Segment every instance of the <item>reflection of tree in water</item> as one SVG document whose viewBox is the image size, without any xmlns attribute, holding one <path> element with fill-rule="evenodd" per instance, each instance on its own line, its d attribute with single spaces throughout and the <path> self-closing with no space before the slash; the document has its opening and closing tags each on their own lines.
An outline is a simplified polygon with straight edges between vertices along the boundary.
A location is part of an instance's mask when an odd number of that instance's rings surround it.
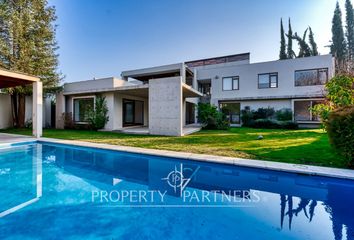
<svg viewBox="0 0 354 240">
<path fill-rule="evenodd" d="M 327 201 L 324 203 L 326 212 L 330 213 L 330 217 L 332 222 L 332 228 L 335 240 L 341 240 L 343 237 L 343 226 L 346 231 L 346 240 L 354 240 L 354 191 L 352 186 L 344 185 L 330 185 L 328 188 L 328 194 Z"/>
<path fill-rule="evenodd" d="M 289 229 L 291 229 L 292 221 L 294 215 L 298 216 L 299 213 L 303 211 L 307 219 L 309 219 L 309 222 L 311 222 L 313 218 L 315 210 L 316 204 L 317 206 L 317 201 L 313 200 L 305 199 L 301 199 L 298 205 L 294 210 L 293 205 L 293 197 L 289 195 L 285 195 L 281 194 L 280 196 L 281 204 L 280 202 L 281 208 L 281 228 L 283 228 L 283 224 L 285 216 L 288 216 L 289 220 Z M 287 210 L 286 212 L 286 208 L 287 206 Z M 308 206 L 308 210 L 307 212 L 307 208 Z"/>
<path fill-rule="evenodd" d="M 328 185 L 328 191 L 327 200 L 323 203 L 326 211 L 330 216 L 332 223 L 332 229 L 335 240 L 343 240 L 343 229 L 346 233 L 344 239 L 350 240 L 354 240 L 354 191 L 352 186 L 348 185 Z M 295 209 L 293 206 L 293 196 L 281 194 L 280 196 L 281 214 L 281 227 L 282 229 L 285 217 L 288 216 L 289 220 L 289 229 L 291 229 L 292 221 L 294 216 L 298 216 L 302 211 L 310 223 L 315 215 L 315 209 L 317 205 L 317 201 L 301 198 L 299 203 Z"/>
</svg>

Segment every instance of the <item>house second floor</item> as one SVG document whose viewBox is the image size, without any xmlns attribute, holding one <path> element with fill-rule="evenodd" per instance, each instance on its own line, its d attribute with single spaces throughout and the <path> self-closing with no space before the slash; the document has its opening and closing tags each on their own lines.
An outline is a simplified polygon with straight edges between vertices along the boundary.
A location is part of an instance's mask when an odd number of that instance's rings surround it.
<svg viewBox="0 0 354 240">
<path fill-rule="evenodd" d="M 325 83 L 334 75 L 334 58 L 330 55 L 324 55 L 300 58 L 256 63 L 249 63 L 249 54 L 234 55 L 227 56 L 225 61 L 219 61 L 217 57 L 213 61 L 209 59 L 203 64 L 201 60 L 185 63 L 192 69 L 198 90 L 212 99 L 236 99 L 240 100 L 253 99 L 272 99 L 314 97 L 323 96 Z M 226 60 L 231 57 L 231 61 Z M 241 55 L 242 57 L 236 58 Z"/>
</svg>

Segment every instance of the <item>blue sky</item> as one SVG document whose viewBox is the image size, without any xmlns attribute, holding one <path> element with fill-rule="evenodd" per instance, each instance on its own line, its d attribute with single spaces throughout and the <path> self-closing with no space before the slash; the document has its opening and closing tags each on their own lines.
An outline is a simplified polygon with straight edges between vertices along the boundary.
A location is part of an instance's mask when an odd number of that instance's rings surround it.
<svg viewBox="0 0 354 240">
<path fill-rule="evenodd" d="M 291 18 L 293 30 L 301 34 L 308 26 L 312 27 L 321 54 L 327 54 L 329 50 L 327 46 L 331 37 L 331 22 L 336 0 L 206 0 L 126 0 L 49 0 L 49 4 L 56 6 L 58 19 L 57 39 L 60 47 L 59 51 L 60 71 L 66 76 L 64 82 L 70 82 L 102 77 L 119 76 L 121 71 L 133 69 L 180 62 L 202 58 L 247 52 L 251 52 L 251 62 L 270 61 L 278 58 L 279 50 L 279 21 L 282 16 L 287 30 L 287 18 Z M 339 1 L 344 12 L 344 0 Z"/>
</svg>

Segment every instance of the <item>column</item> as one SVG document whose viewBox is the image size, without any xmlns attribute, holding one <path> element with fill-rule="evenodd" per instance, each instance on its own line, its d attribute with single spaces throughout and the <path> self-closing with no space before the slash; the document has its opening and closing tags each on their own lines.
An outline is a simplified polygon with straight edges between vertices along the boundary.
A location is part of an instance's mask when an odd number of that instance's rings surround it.
<svg viewBox="0 0 354 240">
<path fill-rule="evenodd" d="M 43 105 L 43 101 L 42 86 L 42 82 L 33 82 L 33 111 L 32 115 L 33 131 L 33 137 L 34 135 L 37 139 L 38 138 L 42 136 L 42 125 Z"/>
</svg>

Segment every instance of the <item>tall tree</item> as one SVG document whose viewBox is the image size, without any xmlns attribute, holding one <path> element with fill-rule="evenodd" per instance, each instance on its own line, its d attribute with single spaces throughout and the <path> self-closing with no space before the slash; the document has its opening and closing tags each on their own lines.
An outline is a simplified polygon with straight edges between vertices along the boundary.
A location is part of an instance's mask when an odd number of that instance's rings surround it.
<svg viewBox="0 0 354 240">
<path fill-rule="evenodd" d="M 291 37 L 298 42 L 299 48 L 299 52 L 297 57 L 307 57 L 312 55 L 310 46 L 308 44 L 306 41 L 306 38 L 308 29 L 306 29 L 304 33 L 302 39 L 300 36 L 299 37 L 295 31 L 295 34 Z"/>
<path fill-rule="evenodd" d="M 317 45 L 314 39 L 314 35 L 312 30 L 310 26 L 309 29 L 309 43 L 311 50 L 311 54 L 312 56 L 316 56 L 320 53 L 318 53 Z"/>
<path fill-rule="evenodd" d="M 286 50 L 285 34 L 284 31 L 282 19 L 281 18 L 280 25 L 280 33 L 281 37 L 280 44 L 280 48 L 279 59 L 287 59 Z"/>
<path fill-rule="evenodd" d="M 353 60 L 354 58 L 354 17 L 353 8 L 352 4 L 350 0 L 346 0 L 345 4 L 346 14 L 346 36 L 348 55 L 348 60 Z"/>
<path fill-rule="evenodd" d="M 288 24 L 288 28 L 287 41 L 288 39 L 287 48 L 287 58 L 291 59 L 295 57 L 296 56 L 292 48 L 292 43 L 293 37 L 292 39 L 293 34 L 291 25 L 291 21 L 289 17 Z"/>
<path fill-rule="evenodd" d="M 336 57 L 336 68 L 339 69 L 342 67 L 345 60 L 346 52 L 346 45 L 342 23 L 342 14 L 339 5 L 337 1 L 332 21 L 332 39 L 331 50 L 331 54 Z"/>
<path fill-rule="evenodd" d="M 55 8 L 48 5 L 47 0 L 0 0 L 0 67 L 10 70 L 22 72 L 38 76 L 43 83 L 44 89 L 57 86 L 60 80 L 60 74 L 57 70 L 58 64 L 57 43 L 55 39 L 56 27 L 54 23 L 56 19 Z M 12 104 L 14 125 L 20 127 L 24 126 L 25 96 L 31 94 L 31 88 L 24 87 L 9 88 L 9 92 L 12 96 Z"/>
</svg>

